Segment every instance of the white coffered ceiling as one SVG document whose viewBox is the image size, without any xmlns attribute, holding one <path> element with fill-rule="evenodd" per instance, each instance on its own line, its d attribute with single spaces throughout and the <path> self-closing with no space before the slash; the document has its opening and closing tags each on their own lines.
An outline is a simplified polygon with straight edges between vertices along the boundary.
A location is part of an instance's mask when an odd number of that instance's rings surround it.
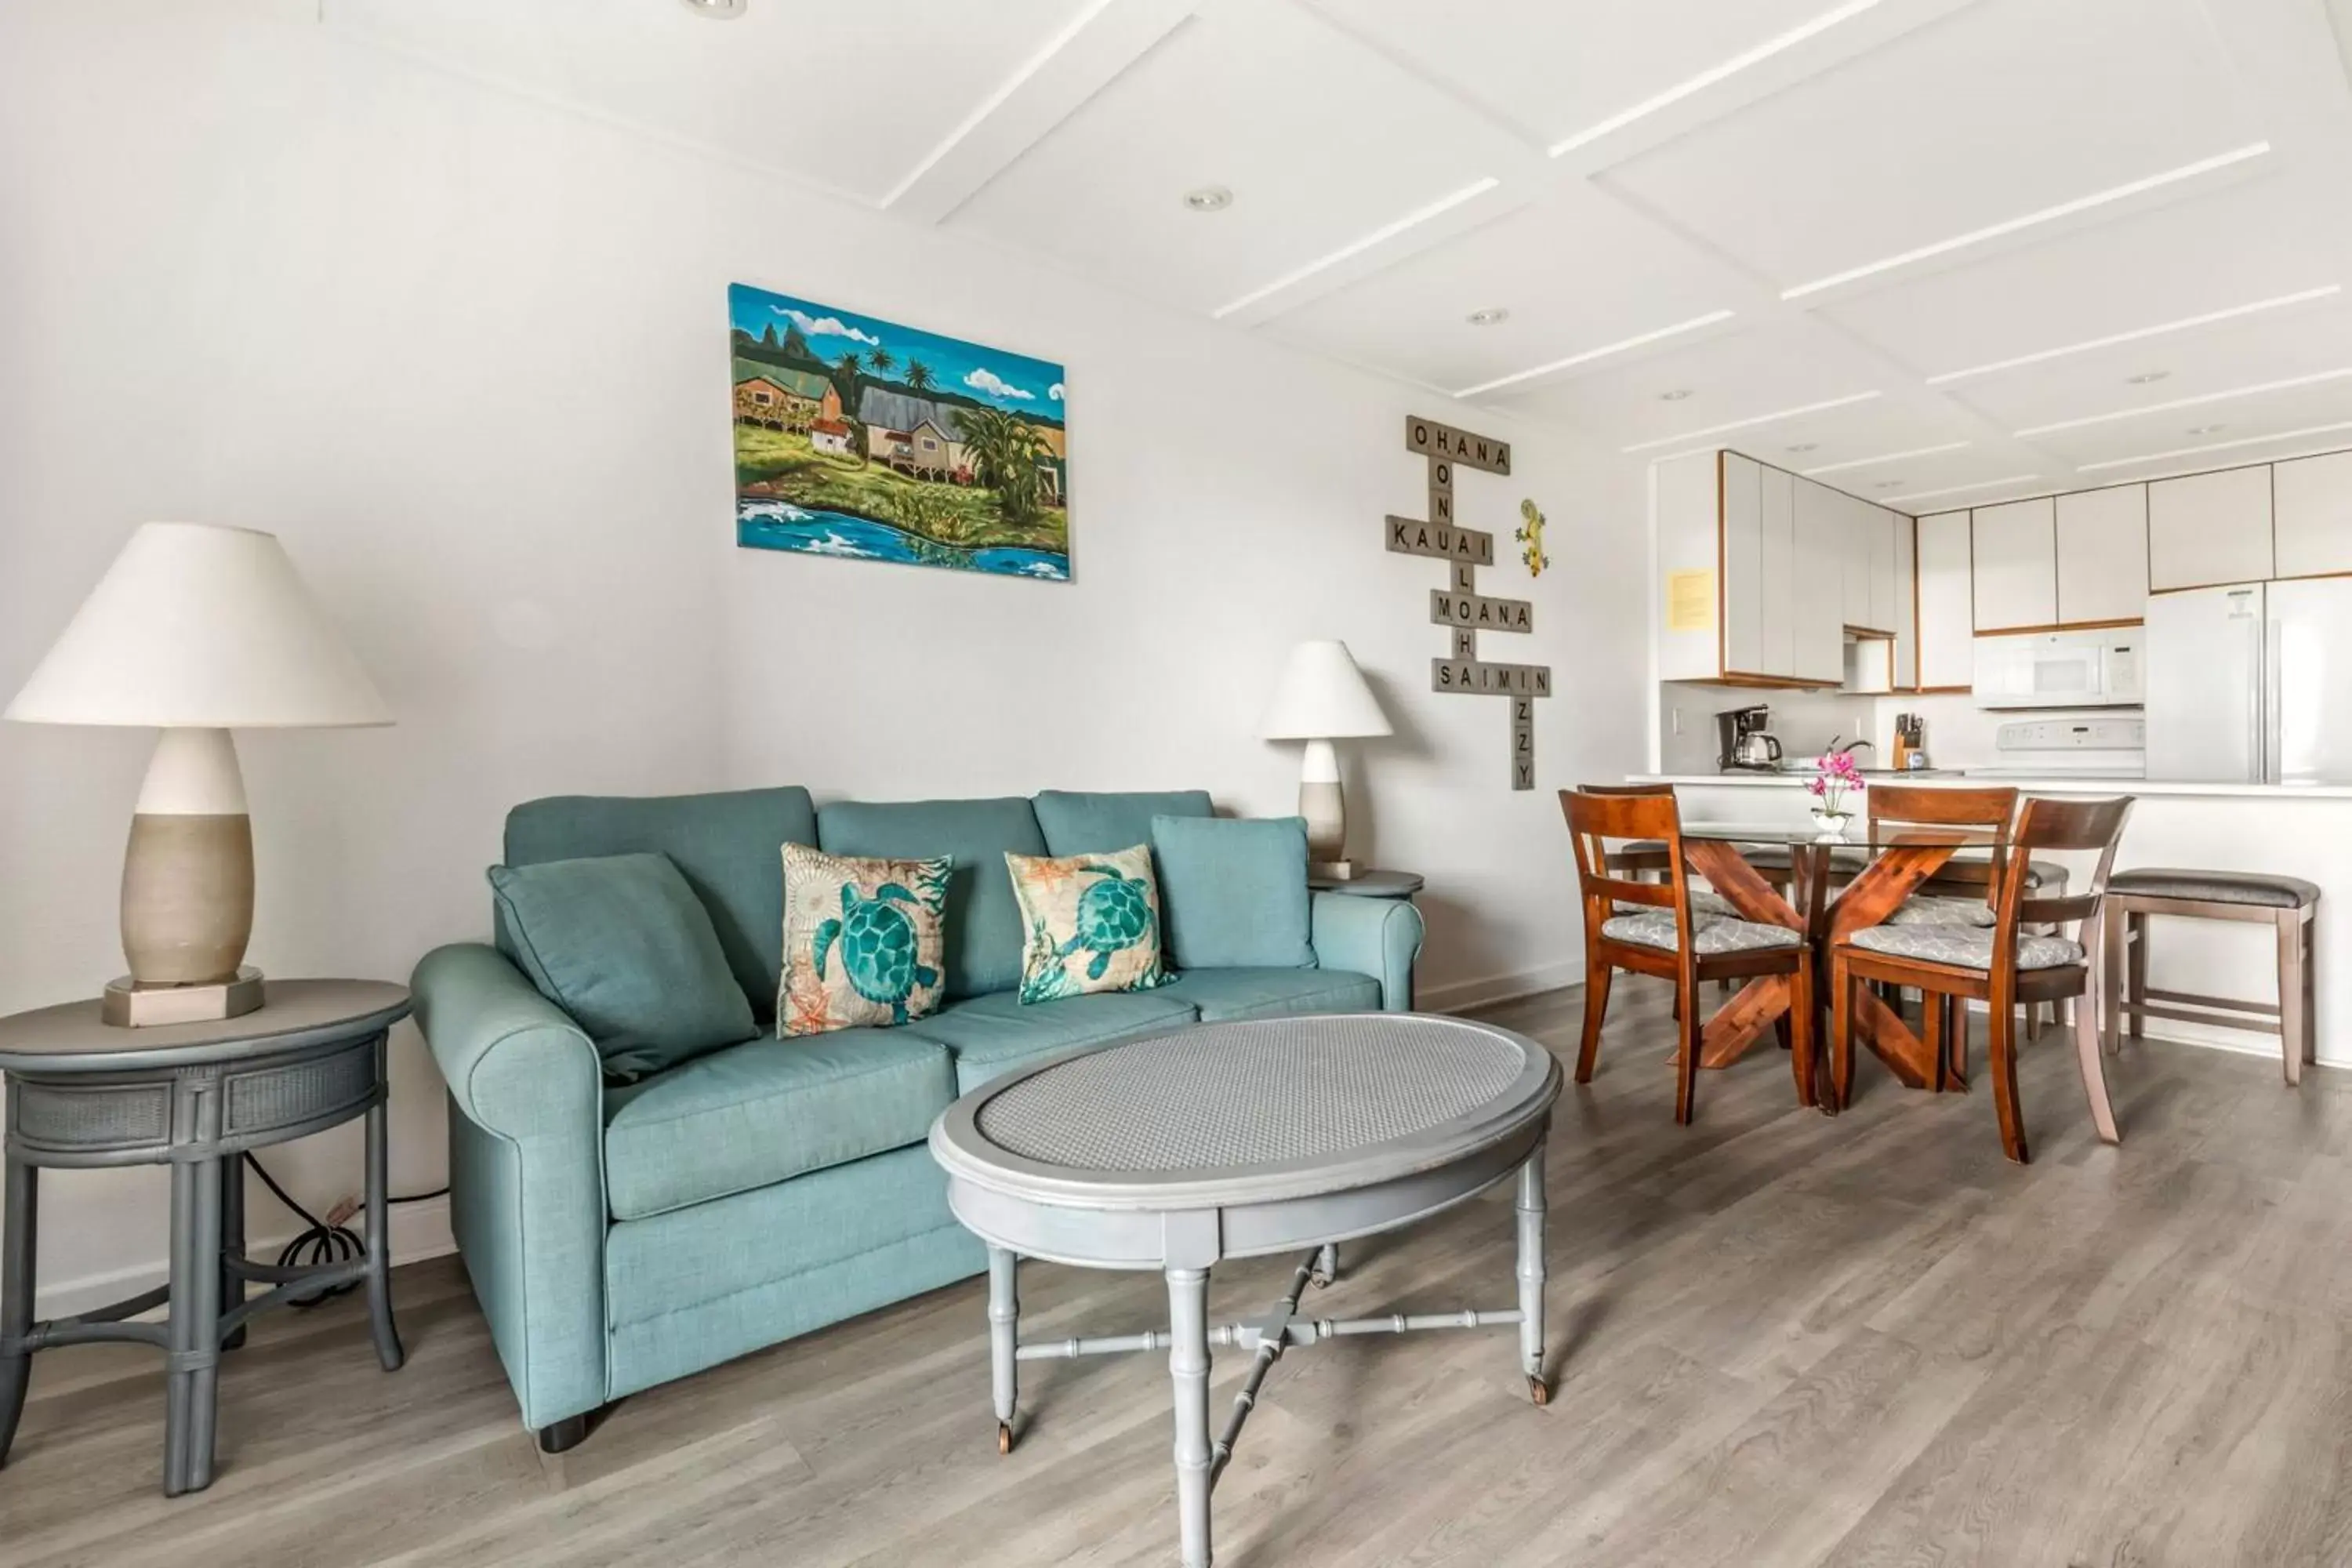
<svg viewBox="0 0 2352 1568">
<path fill-rule="evenodd" d="M 741 20 L 714 24 L 671 0 L 325 0 L 324 20 L 351 36 L 693 144 L 904 216 L 1029 249 L 1184 310 L 1654 456 L 1719 442 L 1916 510 L 2352 444 L 2352 91 L 2337 32 L 2352 25 L 2352 0 L 901 0 L 862 6 L 752 0 Z M 1189 211 L 1186 191 L 1230 187 L 1225 211 Z"/>
</svg>

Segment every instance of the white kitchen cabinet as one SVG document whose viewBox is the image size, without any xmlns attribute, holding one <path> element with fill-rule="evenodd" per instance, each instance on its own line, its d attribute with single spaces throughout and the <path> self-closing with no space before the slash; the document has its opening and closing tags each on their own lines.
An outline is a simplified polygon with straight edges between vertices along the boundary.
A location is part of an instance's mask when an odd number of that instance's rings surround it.
<svg viewBox="0 0 2352 1568">
<path fill-rule="evenodd" d="M 1916 580 L 1916 545 L 1915 519 L 1892 513 L 1895 610 L 1891 629 L 1895 632 L 1893 685 L 1898 691 L 1915 689 L 1919 683 Z"/>
<path fill-rule="evenodd" d="M 2352 574 L 2352 451 L 2278 463 L 2273 466 L 2274 510 L 2274 574 L 2280 578 Z"/>
<path fill-rule="evenodd" d="M 1969 512 L 1963 510 L 1921 517 L 1916 520 L 1917 651 L 1916 685 L 1923 690 L 1968 690 L 1973 680 L 1971 521 Z"/>
<path fill-rule="evenodd" d="M 2274 574 L 2272 525 L 2272 468 L 2267 465 L 2149 482 L 2147 496 L 2150 590 L 2159 591 L 2266 580 Z"/>
<path fill-rule="evenodd" d="M 1851 535 L 1843 505 L 1850 498 L 1799 478 L 1794 489 L 1793 673 L 1797 679 L 1830 685 L 1840 685 L 1844 679 L 1843 626 L 1843 582 Z"/>
<path fill-rule="evenodd" d="M 1723 454 L 1721 478 L 1722 580 L 1719 585 L 1722 619 L 1722 660 L 1725 672 L 1766 674 L 1762 648 L 1760 577 L 1761 560 L 1760 464 L 1727 450 Z"/>
<path fill-rule="evenodd" d="M 2136 484 L 2061 495 L 2055 500 L 2056 622 L 2070 626 L 2141 619 L 2145 616 L 2148 588 L 2147 486 Z"/>
<path fill-rule="evenodd" d="M 1871 553 L 1869 539 L 1872 509 L 1861 500 L 1833 491 L 1843 561 L 1842 625 L 1859 626 L 1871 626 Z"/>
<path fill-rule="evenodd" d="M 1761 670 L 1766 674 L 1793 678 L 1796 672 L 1795 630 L 1799 609 L 1798 582 L 1795 572 L 1794 496 L 1795 477 L 1785 470 L 1761 467 L 1759 483 L 1759 621 L 1761 635 Z"/>
<path fill-rule="evenodd" d="M 2052 626 L 2058 621 L 2054 502 L 2047 497 L 1974 510 L 1971 519 L 1974 630 L 1979 633 Z"/>
<path fill-rule="evenodd" d="M 1867 619 L 1861 624 L 1878 630 L 1891 632 L 1895 629 L 1896 610 L 1895 514 L 1884 508 L 1873 506 L 1866 510 L 1866 535 L 1869 566 Z"/>
</svg>

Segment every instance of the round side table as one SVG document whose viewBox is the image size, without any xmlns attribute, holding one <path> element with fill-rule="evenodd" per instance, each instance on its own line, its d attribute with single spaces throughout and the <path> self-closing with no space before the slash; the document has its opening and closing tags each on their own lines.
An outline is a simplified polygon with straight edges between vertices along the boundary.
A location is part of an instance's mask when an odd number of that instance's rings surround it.
<svg viewBox="0 0 2352 1568">
<path fill-rule="evenodd" d="M 5 1215 L 0 1215 L 0 1466 L 5 1464 L 26 1394 L 32 1352 L 55 1346 L 115 1340 L 151 1344 L 166 1351 L 164 1494 L 203 1489 L 212 1479 L 218 1359 L 242 1341 L 245 1321 L 257 1311 L 329 1287 L 365 1282 L 376 1352 L 386 1372 L 403 1363 L 388 1292 L 385 1046 L 390 1026 L 410 1013 L 409 993 L 399 984 L 353 980 L 268 981 L 262 1009 L 230 1020 L 136 1028 L 105 1025 L 95 999 L 0 1018 L 0 1074 L 5 1077 Z M 37 1171 L 167 1163 L 172 1171 L 170 1284 L 72 1319 L 33 1321 Z M 253 1262 L 244 1257 L 242 1153 L 366 1116 L 365 1256 L 304 1269 Z M 167 1323 L 127 1321 L 168 1303 Z M 274 1287 L 247 1301 L 247 1280 Z"/>
<path fill-rule="evenodd" d="M 1308 884 L 1311 890 L 1340 892 L 1356 896 L 1379 899 L 1409 900 L 1422 889 L 1424 879 L 1418 873 L 1369 869 L 1347 880 L 1309 874 Z"/>
</svg>

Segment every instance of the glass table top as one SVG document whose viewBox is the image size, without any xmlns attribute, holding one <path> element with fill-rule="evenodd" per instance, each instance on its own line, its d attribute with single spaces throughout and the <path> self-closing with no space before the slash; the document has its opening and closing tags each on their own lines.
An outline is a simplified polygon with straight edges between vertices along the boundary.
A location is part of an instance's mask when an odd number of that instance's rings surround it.
<svg viewBox="0 0 2352 1568">
<path fill-rule="evenodd" d="M 2007 842 L 2000 830 L 1890 824 L 1873 830 L 1868 824 L 1855 823 L 1843 836 L 1825 836 L 1811 824 L 1685 822 L 1680 826 L 1684 839 L 1730 843 L 1737 846 L 1820 847 L 1874 855 L 1899 847 L 1993 847 Z"/>
</svg>

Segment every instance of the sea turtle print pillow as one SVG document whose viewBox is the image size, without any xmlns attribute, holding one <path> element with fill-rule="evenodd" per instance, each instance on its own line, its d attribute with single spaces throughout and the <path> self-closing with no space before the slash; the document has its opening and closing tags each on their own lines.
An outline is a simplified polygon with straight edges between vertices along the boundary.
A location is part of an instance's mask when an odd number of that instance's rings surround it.
<svg viewBox="0 0 2352 1568">
<path fill-rule="evenodd" d="M 1176 978 L 1162 963 L 1160 899 L 1148 844 L 1109 853 L 1060 858 L 1005 854 L 1026 933 L 1019 1001 L 1027 1005 L 1085 993 L 1150 989 Z"/>
<path fill-rule="evenodd" d="M 838 857 L 790 842 L 782 847 L 784 889 L 783 964 L 777 1003 L 778 1036 L 805 1036 L 850 1027 L 898 1026 L 937 1011 L 942 994 L 944 902 L 952 862 L 949 858 L 915 860 Z"/>
</svg>

